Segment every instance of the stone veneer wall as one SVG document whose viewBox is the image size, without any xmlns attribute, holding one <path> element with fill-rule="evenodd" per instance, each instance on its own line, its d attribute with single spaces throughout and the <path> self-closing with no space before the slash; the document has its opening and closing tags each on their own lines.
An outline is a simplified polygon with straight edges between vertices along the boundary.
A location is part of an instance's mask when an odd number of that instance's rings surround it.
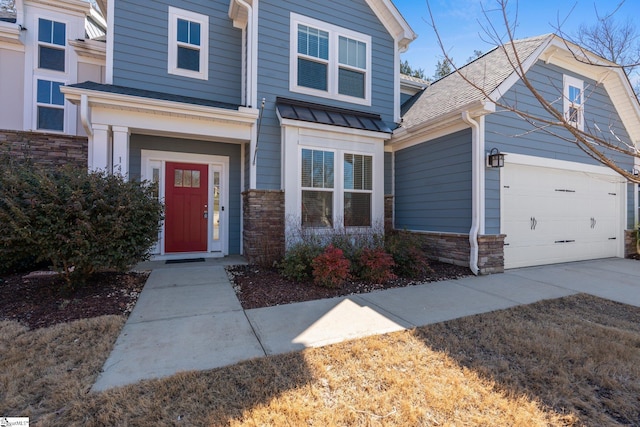
<svg viewBox="0 0 640 427">
<path fill-rule="evenodd" d="M 12 157 L 19 159 L 30 159 L 36 164 L 50 166 L 59 166 L 68 164 L 72 164 L 82 167 L 87 167 L 88 157 L 88 141 L 86 137 L 47 133 L 19 131 L 0 130 L 0 155 L 7 153 Z"/>
<path fill-rule="evenodd" d="M 394 195 L 385 195 L 384 200 L 384 229 L 385 235 L 393 231 L 393 213 Z"/>
<path fill-rule="evenodd" d="M 243 199 L 243 252 L 248 262 L 264 265 L 271 265 L 285 254 L 285 203 L 283 191 L 269 190 L 249 190 L 242 193 Z"/>
<path fill-rule="evenodd" d="M 425 232 L 401 232 L 411 234 L 418 238 L 422 244 L 422 248 L 428 257 L 432 259 L 457 265 L 465 266 L 469 265 L 470 246 L 468 234 Z M 483 235 L 478 237 L 479 249 L 478 266 L 480 270 L 480 274 L 488 274 L 504 272 L 504 243 L 505 235 Z"/>
<path fill-rule="evenodd" d="M 638 254 L 636 242 L 637 234 L 636 230 L 625 230 L 625 251 L 624 255 L 626 259 L 634 255 Z"/>
</svg>

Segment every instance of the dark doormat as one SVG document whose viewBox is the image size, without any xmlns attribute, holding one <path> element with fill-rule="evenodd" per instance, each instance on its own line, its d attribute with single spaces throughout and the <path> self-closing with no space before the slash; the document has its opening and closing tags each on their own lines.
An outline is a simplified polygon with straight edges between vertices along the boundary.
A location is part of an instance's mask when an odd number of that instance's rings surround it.
<svg viewBox="0 0 640 427">
<path fill-rule="evenodd" d="M 203 262 L 206 260 L 203 258 L 191 258 L 189 259 L 179 259 L 167 260 L 166 259 L 165 264 L 171 264 L 188 263 L 199 262 Z"/>
</svg>

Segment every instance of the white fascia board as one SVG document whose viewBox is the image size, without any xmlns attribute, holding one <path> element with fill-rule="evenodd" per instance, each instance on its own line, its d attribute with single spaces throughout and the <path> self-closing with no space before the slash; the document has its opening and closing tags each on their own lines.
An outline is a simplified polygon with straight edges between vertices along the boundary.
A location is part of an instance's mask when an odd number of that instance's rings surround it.
<svg viewBox="0 0 640 427">
<path fill-rule="evenodd" d="M 461 116 L 462 112 L 468 111 L 473 118 L 488 114 L 495 112 L 495 104 L 488 101 L 475 101 L 447 113 L 433 118 L 409 129 L 400 127 L 394 131 L 391 140 L 386 144 L 393 147 L 393 151 L 409 147 L 470 127 L 462 121 Z"/>
<path fill-rule="evenodd" d="M 503 82 L 499 84 L 497 88 L 492 91 L 489 95 L 489 99 L 495 101 L 499 99 L 515 84 L 521 79 L 515 69 Z M 545 42 L 541 43 L 535 51 L 527 58 L 526 58 L 522 64 L 523 71 L 526 74 L 531 67 L 536 63 L 542 54 L 548 47 L 552 41 L 554 36 L 551 35 Z M 511 49 L 510 55 L 513 55 L 513 47 L 506 47 L 506 49 Z"/>
<path fill-rule="evenodd" d="M 279 120 L 282 127 L 292 127 L 304 129 L 316 130 L 324 132 L 340 134 L 349 137 L 355 137 L 372 138 L 380 140 L 387 140 L 392 136 L 389 133 L 364 130 L 325 124 L 307 122 L 298 120 L 281 118 L 279 114 L 278 115 Z"/>
<path fill-rule="evenodd" d="M 91 6 L 88 1 L 80 0 L 25 0 L 24 2 L 25 6 L 32 6 L 52 10 L 57 12 L 70 13 L 85 17 L 90 14 Z"/>
<path fill-rule="evenodd" d="M 158 112 L 212 120 L 221 120 L 249 124 L 254 124 L 260 111 L 254 108 L 240 107 L 236 110 L 205 106 L 127 95 L 62 86 L 61 91 L 67 100 L 77 105 L 82 94 L 87 94 L 90 107 L 99 106 L 127 109 L 157 114 Z"/>
<path fill-rule="evenodd" d="M 0 48 L 6 48 L 12 50 L 17 50 L 24 51 L 24 45 L 20 38 L 20 26 L 15 23 L 11 23 L 0 21 Z"/>
<path fill-rule="evenodd" d="M 96 59 L 100 65 L 105 65 L 106 55 L 106 43 L 97 41 L 85 39 L 86 40 L 69 40 L 68 44 L 74 48 L 80 62 L 85 62 L 96 63 Z"/>
<path fill-rule="evenodd" d="M 417 38 L 417 35 L 390 0 L 366 0 L 369 6 L 385 27 L 389 33 L 394 39 L 400 52 L 405 52 L 411 42 Z"/>
</svg>

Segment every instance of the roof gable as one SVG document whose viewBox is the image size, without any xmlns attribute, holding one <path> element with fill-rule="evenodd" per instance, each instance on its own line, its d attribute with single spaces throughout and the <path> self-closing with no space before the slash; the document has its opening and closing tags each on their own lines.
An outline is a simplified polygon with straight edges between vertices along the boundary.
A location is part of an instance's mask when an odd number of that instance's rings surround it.
<svg viewBox="0 0 640 427">
<path fill-rule="evenodd" d="M 556 65 L 594 80 L 604 85 L 633 141 L 640 142 L 640 108 L 627 77 L 623 71 L 613 63 L 597 56 L 552 34 L 517 40 L 495 48 L 484 55 L 432 84 L 416 97 L 413 103 L 403 116 L 401 128 L 407 129 L 427 127 L 430 123 L 441 122 L 443 117 L 485 106 L 499 100 L 521 77 L 514 70 L 516 55 L 522 66 L 525 73 L 539 60 Z M 465 78 L 482 88 L 482 91 L 467 82 Z"/>
</svg>

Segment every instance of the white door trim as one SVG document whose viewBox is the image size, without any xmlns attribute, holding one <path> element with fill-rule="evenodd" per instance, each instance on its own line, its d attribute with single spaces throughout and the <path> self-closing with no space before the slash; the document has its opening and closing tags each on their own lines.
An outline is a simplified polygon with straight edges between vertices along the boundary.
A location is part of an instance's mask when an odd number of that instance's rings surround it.
<svg viewBox="0 0 640 427">
<path fill-rule="evenodd" d="M 198 164 L 205 164 L 209 165 L 208 194 L 208 216 L 209 220 L 207 230 L 208 235 L 206 252 L 168 254 L 164 253 L 164 223 L 161 230 L 159 244 L 156 251 L 157 255 L 153 258 L 158 260 L 187 258 L 191 256 L 201 256 L 212 257 L 229 255 L 229 210 L 228 206 L 229 200 L 229 157 L 222 156 L 149 150 L 142 149 L 141 154 L 141 176 L 142 180 L 152 181 L 152 169 L 154 164 L 160 165 L 159 199 L 164 202 L 165 196 L 165 174 L 167 162 L 180 162 Z M 223 189 L 221 196 L 221 205 L 226 208 L 220 214 L 221 225 L 219 240 L 221 244 L 220 250 L 214 250 L 216 245 L 213 240 L 213 227 L 212 223 L 214 216 L 212 212 L 213 205 L 211 198 L 213 191 L 213 172 L 215 168 L 221 172 L 220 185 Z"/>
</svg>

